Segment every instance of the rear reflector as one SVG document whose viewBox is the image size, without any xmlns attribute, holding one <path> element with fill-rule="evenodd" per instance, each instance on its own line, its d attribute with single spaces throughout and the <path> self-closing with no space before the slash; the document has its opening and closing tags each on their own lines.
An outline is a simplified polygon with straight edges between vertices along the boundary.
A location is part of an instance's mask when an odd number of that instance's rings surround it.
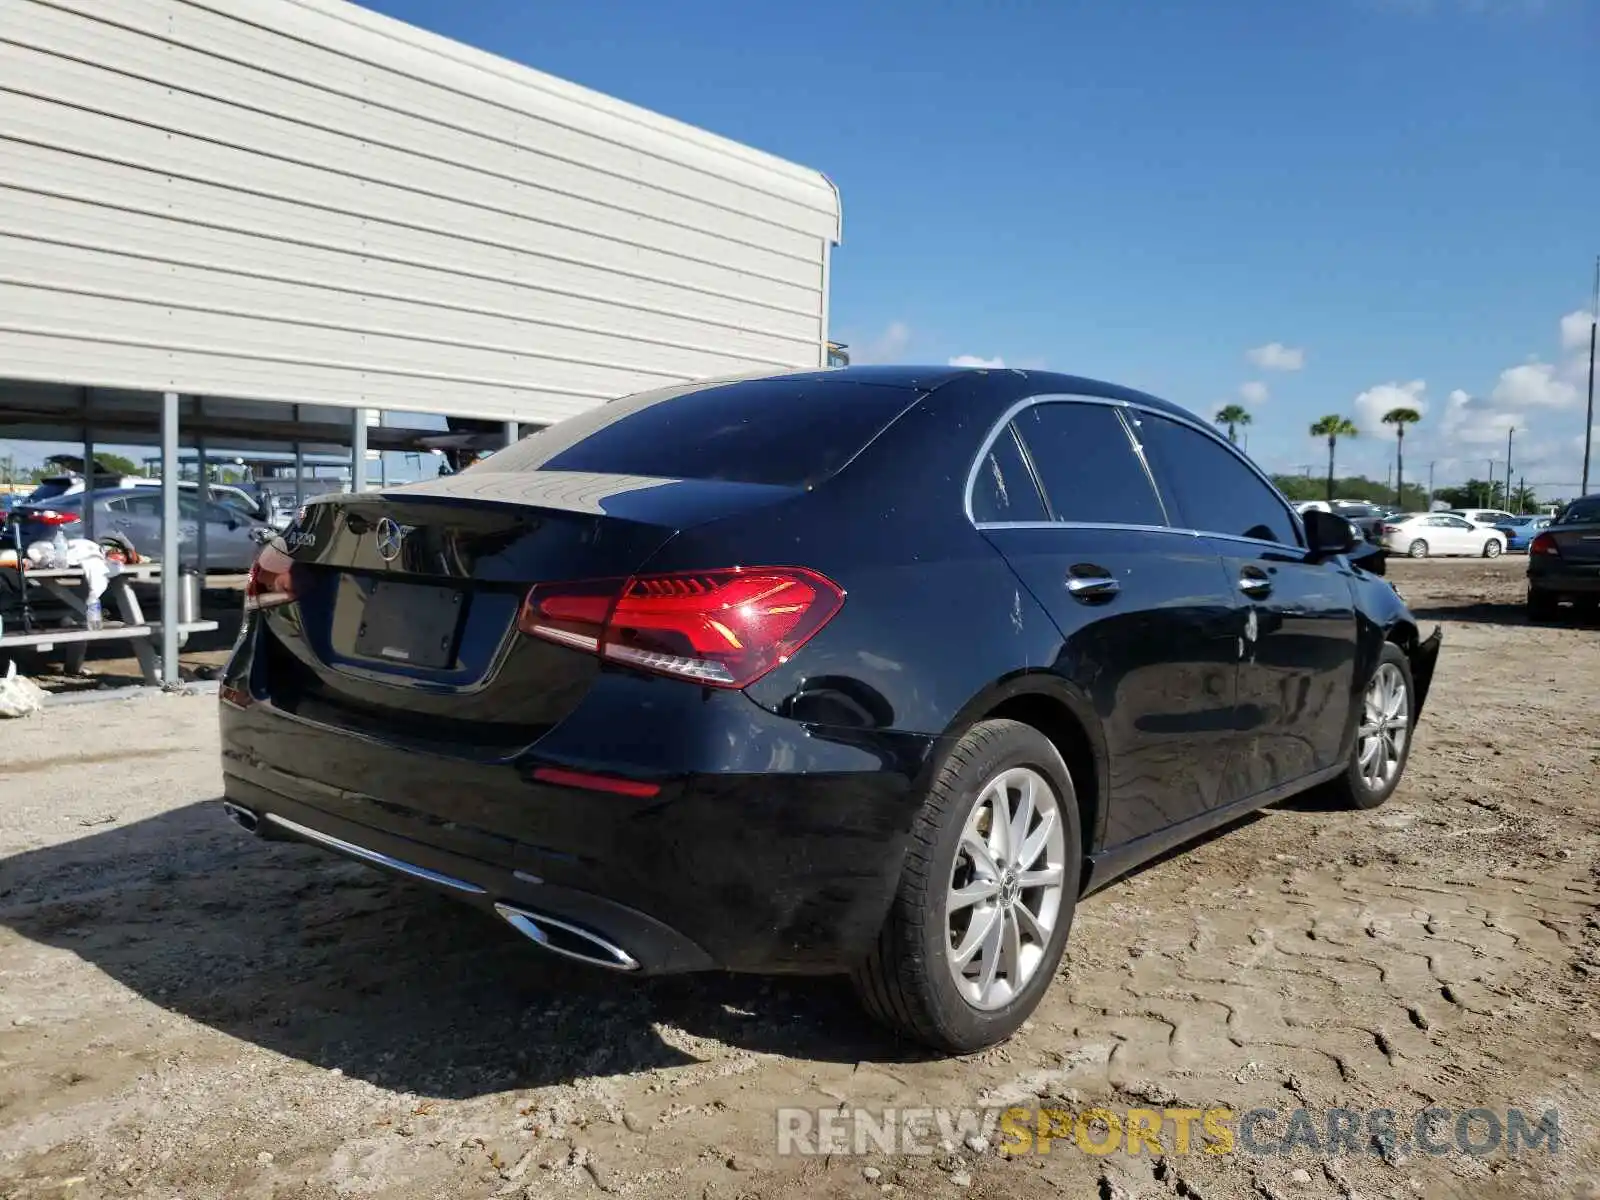
<svg viewBox="0 0 1600 1200">
<path fill-rule="evenodd" d="M 801 568 L 751 567 L 637 576 L 624 579 L 543 584 L 532 587 L 519 613 L 518 628 L 526 634 L 579 649 L 643 670 L 718 687 L 743 688 L 788 659 L 838 612 L 846 594 L 823 575 Z"/>
<path fill-rule="evenodd" d="M 295 598 L 293 572 L 296 563 L 288 553 L 269 542 L 263 545 L 249 572 L 245 586 L 244 607 L 246 611 L 266 609 L 292 602 Z"/>
<path fill-rule="evenodd" d="M 1530 555 L 1546 555 L 1559 556 L 1560 552 L 1558 545 L 1553 535 L 1546 531 L 1538 534 L 1531 543 L 1529 549 Z"/>
<path fill-rule="evenodd" d="M 554 767 L 538 767 L 533 770 L 532 776 L 535 781 L 562 786 L 641 798 L 654 797 L 659 791 L 659 784 Z"/>
</svg>

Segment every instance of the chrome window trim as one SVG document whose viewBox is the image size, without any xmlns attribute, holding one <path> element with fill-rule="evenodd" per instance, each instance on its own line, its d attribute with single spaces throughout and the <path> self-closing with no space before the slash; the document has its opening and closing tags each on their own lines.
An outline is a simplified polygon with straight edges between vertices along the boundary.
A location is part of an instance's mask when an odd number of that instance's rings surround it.
<svg viewBox="0 0 1600 1200">
<path fill-rule="evenodd" d="M 1165 523 L 1170 528 L 1172 524 L 1172 515 L 1167 505 L 1165 497 L 1146 454 L 1145 449 L 1137 434 L 1134 424 L 1127 416 L 1127 411 L 1130 405 L 1124 405 L 1116 411 L 1117 418 L 1156 498 Z"/>
<path fill-rule="evenodd" d="M 1302 527 L 1292 506 L 1288 504 L 1270 478 L 1256 465 L 1222 437 L 1193 418 L 1130 400 L 1076 393 L 1042 393 L 1023 398 L 1011 404 L 991 426 L 969 468 L 963 504 L 966 517 L 975 529 L 1036 528 L 1090 529 L 1174 533 L 1189 536 L 1215 538 L 1254 547 L 1287 551 L 1303 557 L 1307 552 L 1306 545 L 1254 539 L 1228 533 L 1171 525 L 1161 526 L 1108 522 L 979 522 L 974 515 L 972 505 L 973 489 L 982 465 L 1001 433 L 1025 410 L 1038 404 L 1053 403 L 1097 404 L 1116 411 L 1138 459 L 1144 467 L 1163 512 L 1170 518 L 1165 496 L 1146 457 L 1143 446 L 1127 417 L 1128 410 L 1163 418 L 1195 431 L 1222 447 L 1255 476 L 1276 496 L 1296 536 L 1303 537 Z M 1035 486 L 1046 496 L 1035 471 Z M 1026 453 L 1025 442 L 1018 441 Z"/>
</svg>

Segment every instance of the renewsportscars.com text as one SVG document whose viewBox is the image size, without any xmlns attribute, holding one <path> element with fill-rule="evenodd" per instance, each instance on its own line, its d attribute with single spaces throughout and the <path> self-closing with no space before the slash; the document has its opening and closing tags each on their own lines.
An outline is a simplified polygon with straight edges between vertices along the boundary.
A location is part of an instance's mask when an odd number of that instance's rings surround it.
<svg viewBox="0 0 1600 1200">
<path fill-rule="evenodd" d="M 1558 1153 L 1562 1147 L 1559 1112 L 1431 1107 L 1405 1114 L 1386 1108 L 1275 1109 L 1094 1107 L 1082 1109 L 1013 1107 L 1001 1108 L 779 1109 L 776 1117 L 778 1155 L 932 1155 L 958 1145 L 979 1143 L 1010 1157 L 1069 1149 L 1090 1154 L 1173 1155 L 1333 1156 L 1367 1154 L 1396 1158 L 1411 1154 L 1484 1156 L 1530 1152 Z"/>
</svg>

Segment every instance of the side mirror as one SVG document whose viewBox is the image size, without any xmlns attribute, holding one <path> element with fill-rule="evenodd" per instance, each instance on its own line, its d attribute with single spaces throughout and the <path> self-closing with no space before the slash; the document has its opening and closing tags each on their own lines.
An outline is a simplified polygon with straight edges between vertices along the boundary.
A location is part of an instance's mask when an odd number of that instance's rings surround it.
<svg viewBox="0 0 1600 1200">
<path fill-rule="evenodd" d="M 1349 554 L 1361 544 L 1361 539 L 1355 526 L 1344 518 L 1330 512 L 1313 509 L 1302 515 L 1306 531 L 1309 548 L 1313 555 L 1322 557 Z"/>
<path fill-rule="evenodd" d="M 272 529 L 258 526 L 252 527 L 249 533 L 251 540 L 259 545 L 264 545 L 272 537 Z"/>
</svg>

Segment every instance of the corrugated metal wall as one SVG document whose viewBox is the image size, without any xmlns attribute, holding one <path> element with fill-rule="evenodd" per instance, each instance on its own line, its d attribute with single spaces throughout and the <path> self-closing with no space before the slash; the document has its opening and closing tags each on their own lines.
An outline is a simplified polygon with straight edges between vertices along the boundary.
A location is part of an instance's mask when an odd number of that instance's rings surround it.
<svg viewBox="0 0 1600 1200">
<path fill-rule="evenodd" d="M 820 174 L 335 0 L 0 0 L 0 377 L 550 422 L 617 395 L 701 376 L 825 362 L 828 251 L 839 232 L 838 194 Z"/>
</svg>

